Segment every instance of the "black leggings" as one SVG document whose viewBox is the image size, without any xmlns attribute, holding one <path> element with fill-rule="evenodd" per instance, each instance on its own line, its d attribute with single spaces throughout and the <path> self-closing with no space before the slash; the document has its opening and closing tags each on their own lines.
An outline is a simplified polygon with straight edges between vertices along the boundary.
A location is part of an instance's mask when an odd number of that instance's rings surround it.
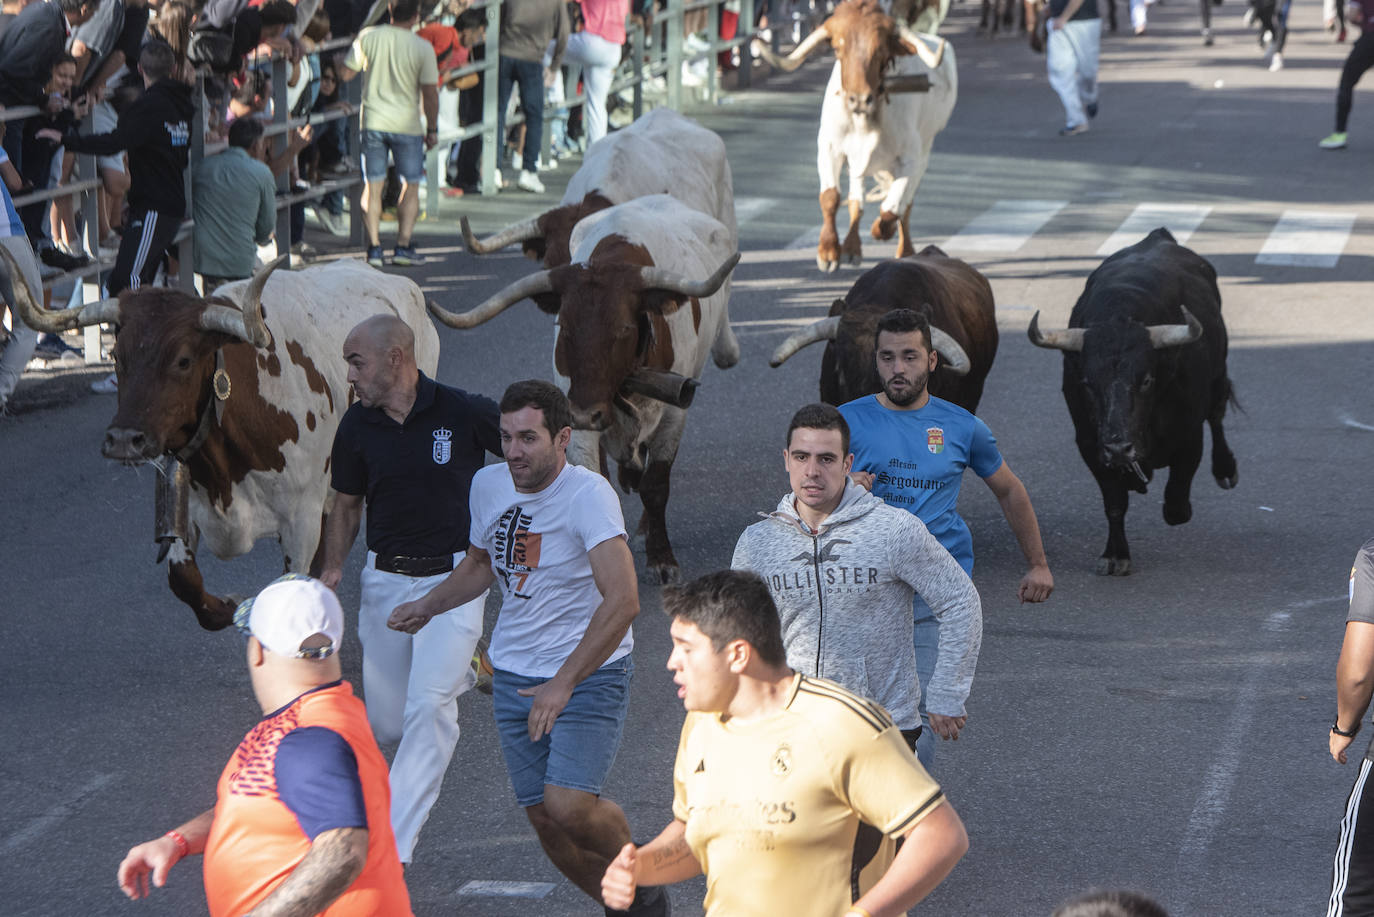
<svg viewBox="0 0 1374 917">
<path fill-rule="evenodd" d="M 1346 132 L 1353 99 L 1353 89 L 1363 74 L 1374 65 L 1374 32 L 1364 32 L 1354 44 L 1344 64 L 1337 94 L 1336 111 L 1336 132 L 1342 133 Z"/>
</svg>

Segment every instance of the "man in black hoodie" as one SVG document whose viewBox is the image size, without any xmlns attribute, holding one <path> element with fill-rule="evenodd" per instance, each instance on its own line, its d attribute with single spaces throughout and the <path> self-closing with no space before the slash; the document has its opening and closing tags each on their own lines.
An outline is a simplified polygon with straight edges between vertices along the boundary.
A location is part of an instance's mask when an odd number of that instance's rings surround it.
<svg viewBox="0 0 1374 917">
<path fill-rule="evenodd" d="M 50 134 L 73 152 L 106 155 L 128 150 L 131 186 L 128 193 L 129 215 L 113 270 L 106 281 L 107 295 L 114 296 L 124 289 L 150 284 L 162 257 L 178 231 L 186 209 L 184 174 L 187 167 L 193 107 L 190 86 L 171 77 L 176 64 L 172 48 L 161 42 L 149 42 L 140 55 L 138 66 L 146 91 L 122 113 L 113 132 L 84 136 L 71 129 L 64 137 L 53 131 L 39 131 L 39 136 Z"/>
</svg>

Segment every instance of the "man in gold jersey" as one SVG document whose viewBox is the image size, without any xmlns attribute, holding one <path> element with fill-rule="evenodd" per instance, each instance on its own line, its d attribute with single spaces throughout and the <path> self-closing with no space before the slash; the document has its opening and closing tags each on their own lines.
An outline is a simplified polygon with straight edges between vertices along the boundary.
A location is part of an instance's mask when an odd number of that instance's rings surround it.
<svg viewBox="0 0 1374 917">
<path fill-rule="evenodd" d="M 687 711 L 674 769 L 674 819 L 654 841 L 640 848 L 626 844 L 601 881 L 607 907 L 626 907 L 638 886 L 672 884 L 705 873 L 707 917 L 774 914 L 817 915 L 821 917 L 891 917 L 903 913 L 937 887 L 968 849 L 963 822 L 909 749 L 887 712 L 879 705 L 824 680 L 803 676 L 787 667 L 778 616 L 766 584 L 754 573 L 722 570 L 663 593 L 674 646 L 668 665 Z M 855 839 L 860 820 L 903 842 L 883 876 L 861 895 L 851 874 Z"/>
</svg>

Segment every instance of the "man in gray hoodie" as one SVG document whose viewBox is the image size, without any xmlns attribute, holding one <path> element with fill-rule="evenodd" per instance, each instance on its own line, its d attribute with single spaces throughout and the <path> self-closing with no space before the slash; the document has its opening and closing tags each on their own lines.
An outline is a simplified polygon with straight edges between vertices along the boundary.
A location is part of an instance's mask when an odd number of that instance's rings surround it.
<svg viewBox="0 0 1374 917">
<path fill-rule="evenodd" d="M 940 649 L 925 701 L 932 730 L 944 739 L 956 739 L 967 718 L 964 704 L 971 688 L 982 632 L 980 599 L 969 576 L 915 515 L 892 507 L 848 479 L 852 461 L 848 425 L 837 409 L 825 404 L 811 404 L 797 412 L 788 429 L 785 463 L 793 489 L 765 519 L 745 529 L 736 547 L 731 567 L 754 571 L 765 580 L 779 609 L 788 664 L 805 675 L 831 679 L 850 691 L 874 699 L 887 709 L 915 752 L 922 724 L 918 708 L 921 696 L 912 637 L 911 601 L 917 592 L 933 609 L 940 631 Z"/>
</svg>

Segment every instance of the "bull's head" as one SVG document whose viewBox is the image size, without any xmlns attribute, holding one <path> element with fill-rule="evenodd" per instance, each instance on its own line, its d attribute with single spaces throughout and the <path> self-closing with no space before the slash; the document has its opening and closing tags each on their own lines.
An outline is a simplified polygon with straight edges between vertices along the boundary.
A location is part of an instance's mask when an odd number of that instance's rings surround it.
<svg viewBox="0 0 1374 917">
<path fill-rule="evenodd" d="M 839 313 L 797 330 L 782 342 L 775 350 L 770 359 L 770 366 L 776 368 L 800 350 L 812 344 L 824 341 L 835 341 L 839 333 L 842 319 Z M 942 365 L 945 371 L 955 375 L 966 375 L 972 366 L 964 349 L 947 333 L 932 324 L 930 328 L 932 346 L 940 355 Z M 844 308 L 844 300 L 838 300 L 832 307 L 832 311 Z M 872 341 L 871 334 L 866 341 L 871 358 L 864 362 L 871 362 Z"/>
<path fill-rule="evenodd" d="M 75 327 L 108 323 L 120 326 L 113 353 L 119 385 L 117 409 L 101 448 L 106 457 L 127 463 L 139 463 L 182 448 L 194 435 L 208 397 L 215 366 L 214 353 L 222 345 L 237 340 L 259 347 L 270 346 L 272 338 L 262 317 L 261 294 L 269 274 L 284 260 L 284 255 L 258 272 L 245 290 L 241 309 L 167 288 L 145 288 L 79 307 L 57 311 L 45 311 L 22 282 L 13 285 L 13 304 L 24 323 L 39 331 L 58 333 Z M 7 250 L 0 248 L 12 276 L 23 277 Z"/>
<path fill-rule="evenodd" d="M 430 311 L 448 326 L 463 329 L 475 327 L 525 298 L 533 298 L 542 310 L 558 315 L 558 332 L 555 348 L 555 368 L 570 381 L 569 395 L 577 428 L 604 431 L 611 423 L 613 405 L 626 406 L 625 392 L 634 391 L 684 406 L 682 398 L 690 399 L 690 388 L 677 376 L 677 393 L 669 395 L 665 374 L 644 371 L 671 369 L 671 343 L 655 326 L 690 299 L 712 296 L 723 284 L 740 257 L 736 252 L 706 279 L 692 279 L 655 266 L 644 248 L 612 238 L 603 240 L 589 261 L 547 270 L 522 278 L 466 313 L 452 313 L 430 301 Z"/>
<path fill-rule="evenodd" d="M 574 226 L 584 217 L 612 206 L 611 201 L 599 193 L 594 192 L 589 194 L 580 202 L 552 208 L 536 217 L 514 223 L 484 239 L 479 239 L 473 232 L 466 216 L 461 218 L 460 223 L 465 245 L 474 254 L 490 254 L 515 243 L 521 243 L 524 254 L 550 268 L 566 265 L 571 262 L 570 239 Z"/>
<path fill-rule="evenodd" d="M 1140 463 L 1151 455 L 1150 420 L 1159 387 L 1161 352 L 1197 341 L 1203 334 L 1203 326 L 1186 308 L 1180 307 L 1185 324 L 1147 326 L 1129 319 L 1083 328 L 1072 328 L 1041 332 L 1036 312 L 1028 328 L 1028 337 L 1036 346 L 1063 351 L 1075 356 L 1087 405 L 1096 423 L 1101 462 L 1110 468 L 1133 473 L 1145 484 L 1147 477 Z"/>
<path fill-rule="evenodd" d="M 934 71 L 939 65 L 944 47 L 943 39 L 921 36 L 905 24 L 884 13 L 876 0 L 847 0 L 836 7 L 832 15 L 805 39 L 785 58 L 777 55 L 761 41 L 754 45 L 773 67 L 789 72 L 798 68 L 808 55 L 823 43 L 829 42 L 840 65 L 842 89 L 848 110 L 854 115 L 867 116 L 875 113 L 884 94 L 884 77 L 898 56 L 916 54 L 927 67 Z M 926 44 L 928 40 L 935 41 L 935 51 Z"/>
</svg>

